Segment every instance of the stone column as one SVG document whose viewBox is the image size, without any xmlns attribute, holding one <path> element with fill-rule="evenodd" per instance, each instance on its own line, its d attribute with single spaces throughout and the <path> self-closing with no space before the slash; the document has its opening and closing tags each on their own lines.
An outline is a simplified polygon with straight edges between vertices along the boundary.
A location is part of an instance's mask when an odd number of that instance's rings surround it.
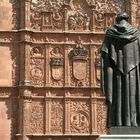
<svg viewBox="0 0 140 140">
<path fill-rule="evenodd" d="M 68 53 L 69 47 L 67 44 L 65 47 L 65 86 L 68 87 L 70 86 L 70 71 L 69 60 L 68 55 L 69 51 Z"/>
<path fill-rule="evenodd" d="M 70 132 L 70 119 L 71 121 L 70 116 L 70 99 L 68 98 L 69 92 L 70 91 L 65 91 L 65 96 L 66 94 L 65 101 L 65 124 L 64 122 L 65 126 L 65 134 L 69 134 Z"/>
<path fill-rule="evenodd" d="M 91 21 L 92 25 L 91 30 L 93 32 L 95 32 L 95 12 L 96 12 L 94 8 L 94 6 L 91 7 L 92 12 L 92 16 Z"/>
<path fill-rule="evenodd" d="M 91 133 L 93 134 L 97 134 L 97 119 L 96 106 L 96 98 L 95 100 L 93 95 L 91 98 Z"/>
<path fill-rule="evenodd" d="M 20 77 L 19 86 L 29 86 L 31 85 L 30 78 L 30 43 L 28 43 L 24 41 L 20 44 Z M 21 34 L 23 34 L 22 32 Z"/>
<path fill-rule="evenodd" d="M 31 0 L 20 0 L 20 29 L 30 29 L 30 14 Z"/>
<path fill-rule="evenodd" d="M 45 102 L 45 123 L 46 121 L 45 126 L 45 134 L 50 134 L 51 132 L 51 98 L 49 97 L 50 93 L 50 91 L 48 91 L 48 95 L 46 95 Z"/>
<path fill-rule="evenodd" d="M 91 67 L 91 71 L 90 69 L 91 75 L 90 82 L 91 80 L 90 84 L 92 88 L 93 87 L 95 86 L 95 76 L 94 78 L 95 74 L 95 61 L 94 50 L 94 46 L 90 46 L 91 54 L 90 53 L 91 59 L 90 61 L 91 65 L 90 63 Z"/>
<path fill-rule="evenodd" d="M 19 123 L 19 130 L 18 128 L 20 136 L 21 137 L 17 137 L 20 138 L 17 140 L 28 140 L 30 139 L 26 136 L 30 133 L 30 119 L 31 113 L 30 115 L 31 110 L 30 105 L 31 107 L 31 100 L 32 98 L 30 89 L 26 88 L 23 88 L 19 89 L 19 121 L 18 119 Z"/>
<path fill-rule="evenodd" d="M 28 140 L 27 134 L 31 133 L 30 132 L 30 114 L 31 94 L 30 85 L 31 87 L 30 80 L 30 43 L 28 39 L 30 39 L 30 35 L 26 32 L 23 31 L 19 33 L 21 38 L 20 37 L 21 42 L 20 47 L 20 71 L 19 90 L 19 136 L 19 140 Z"/>
<path fill-rule="evenodd" d="M 50 47 L 50 44 L 47 44 L 45 45 L 46 49 L 46 83 L 45 83 L 47 87 L 50 87 L 50 55 L 49 51 Z"/>
</svg>

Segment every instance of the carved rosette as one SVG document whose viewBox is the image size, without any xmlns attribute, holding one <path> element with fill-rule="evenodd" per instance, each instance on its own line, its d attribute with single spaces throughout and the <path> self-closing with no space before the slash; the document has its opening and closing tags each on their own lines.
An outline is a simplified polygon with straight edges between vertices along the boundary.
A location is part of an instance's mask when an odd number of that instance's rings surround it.
<svg viewBox="0 0 140 140">
<path fill-rule="evenodd" d="M 44 111 L 43 110 L 44 106 L 43 108 L 43 103 L 40 101 L 34 101 L 33 103 L 32 101 L 31 108 L 31 115 L 30 119 L 31 117 L 30 124 L 31 129 L 30 127 L 31 133 L 43 133 L 43 127 L 44 129 L 43 124 L 44 124 L 43 117 L 44 113 L 43 115 Z"/>
<path fill-rule="evenodd" d="M 54 133 L 63 133 L 63 121 L 64 119 L 63 117 L 64 113 L 63 115 L 64 111 L 63 104 L 62 100 L 52 100 L 51 103 L 51 132 Z"/>
<path fill-rule="evenodd" d="M 52 48 L 51 47 L 50 55 L 51 55 L 50 59 L 51 73 L 52 86 L 63 86 L 64 78 L 64 55 L 62 46 L 56 46 Z"/>
<path fill-rule="evenodd" d="M 44 84 L 44 52 L 43 48 L 39 46 L 36 46 L 31 49 L 31 54 L 30 52 L 31 56 L 31 64 L 30 73 L 30 77 L 31 81 L 34 86 L 43 86 Z"/>
<path fill-rule="evenodd" d="M 74 49 L 70 51 L 69 56 L 69 57 L 71 61 L 71 77 L 72 83 L 74 80 L 75 86 L 88 86 L 88 82 L 89 78 L 88 75 L 89 77 L 89 71 L 88 73 L 89 69 L 88 54 L 89 54 L 87 49 L 82 45 L 81 40 L 80 42 L 78 41 L 75 48 Z"/>
<path fill-rule="evenodd" d="M 71 115 L 70 119 L 70 123 L 71 133 L 89 133 L 90 129 L 89 127 L 90 121 L 89 109 L 89 105 L 87 101 L 71 101 L 70 106 L 70 113 L 71 111 L 70 117 Z"/>
</svg>

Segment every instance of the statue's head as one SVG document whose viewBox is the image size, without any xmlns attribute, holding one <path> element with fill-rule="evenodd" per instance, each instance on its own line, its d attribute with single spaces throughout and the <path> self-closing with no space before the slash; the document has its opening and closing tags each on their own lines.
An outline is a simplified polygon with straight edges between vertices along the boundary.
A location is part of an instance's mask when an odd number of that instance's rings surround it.
<svg viewBox="0 0 140 140">
<path fill-rule="evenodd" d="M 125 12 L 121 12 L 123 13 L 118 14 L 116 18 L 116 22 L 118 23 L 122 20 L 124 20 L 128 21 L 129 19 L 129 15 Z"/>
</svg>

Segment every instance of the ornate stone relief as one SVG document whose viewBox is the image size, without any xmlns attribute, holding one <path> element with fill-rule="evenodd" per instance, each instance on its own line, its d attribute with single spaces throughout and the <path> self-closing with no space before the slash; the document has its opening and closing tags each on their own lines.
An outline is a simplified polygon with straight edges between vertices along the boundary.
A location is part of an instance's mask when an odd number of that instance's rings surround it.
<svg viewBox="0 0 140 140">
<path fill-rule="evenodd" d="M 52 1 L 48 0 L 33 0 L 31 6 L 31 12 L 32 10 L 31 18 L 32 28 L 38 30 L 44 30 L 53 29 L 53 30 L 57 29 L 61 29 L 62 27 L 62 18 L 63 18 L 62 14 L 62 10 L 63 0 L 50 0 Z"/>
<path fill-rule="evenodd" d="M 71 50 L 69 54 L 69 58 L 71 62 L 71 78 L 72 82 L 71 85 L 72 83 L 76 86 L 88 86 L 88 85 L 89 76 L 88 78 L 89 73 L 89 64 L 88 59 L 89 55 L 88 50 L 82 43 L 80 38 L 76 43 L 75 48 L 72 49 L 74 50 Z"/>
<path fill-rule="evenodd" d="M 95 15 L 96 25 L 96 29 L 97 31 L 104 30 L 105 26 L 105 17 L 104 13 L 99 13 L 98 11 Z"/>
<path fill-rule="evenodd" d="M 117 13 L 122 11 L 124 4 L 124 0 L 106 0 L 108 1 L 104 0 L 95 0 L 92 4 L 92 6 L 95 6 L 95 10 L 99 12 L 100 13 Z"/>
<path fill-rule="evenodd" d="M 79 89 L 77 89 L 70 91 L 70 96 L 73 97 L 90 97 L 90 90 L 85 89 L 87 90 L 81 89 L 77 88 Z"/>
<path fill-rule="evenodd" d="M 17 40 L 17 36 L 14 32 L 14 34 L 4 33 L 0 35 L 0 42 L 3 43 L 10 43 L 12 41 L 16 41 Z"/>
<path fill-rule="evenodd" d="M 89 126 L 90 122 L 89 107 L 88 102 L 84 101 L 71 101 L 70 105 L 71 115 L 70 121 L 71 133 L 89 133 Z"/>
<path fill-rule="evenodd" d="M 105 103 L 105 101 L 103 100 L 98 100 L 97 103 L 97 125 L 98 123 L 97 128 L 97 132 L 100 134 L 106 134 L 107 132 L 107 126 L 106 128 L 107 124 L 107 109 Z"/>
<path fill-rule="evenodd" d="M 84 0 L 80 0 L 74 1 L 76 0 L 71 0 L 69 4 L 70 4 L 70 10 L 68 12 L 68 24 L 69 30 L 77 30 L 82 31 L 80 30 L 84 31 L 82 30 L 89 31 L 90 29 L 91 20 L 90 15 L 90 9 L 88 3 Z"/>
<path fill-rule="evenodd" d="M 94 52 L 95 50 L 94 54 L 95 52 L 95 72 L 96 82 L 96 86 L 100 86 L 100 76 L 101 70 L 100 72 L 101 68 L 101 61 L 100 57 L 101 53 L 100 55 L 100 50 L 97 46 L 97 48 L 95 48 Z"/>
<path fill-rule="evenodd" d="M 44 51 L 42 47 L 38 46 L 32 48 L 30 53 L 31 55 L 31 63 L 30 74 L 30 78 L 32 82 L 33 85 L 39 86 L 43 86 L 44 82 Z"/>
<path fill-rule="evenodd" d="M 43 133 L 43 123 L 44 125 L 43 116 L 43 105 L 41 101 L 34 101 L 33 103 L 32 101 L 31 108 L 31 118 L 30 116 L 31 120 L 30 121 L 31 133 Z"/>
<path fill-rule="evenodd" d="M 64 117 L 63 114 L 64 116 L 63 112 L 64 112 L 63 104 L 62 100 L 52 100 L 51 103 L 51 132 L 54 133 L 63 133 L 63 125 Z"/>
<path fill-rule="evenodd" d="M 51 73 L 52 85 L 55 86 L 63 86 L 64 74 L 64 54 L 62 46 L 53 46 L 51 49 L 50 53 L 50 57 Z"/>
<path fill-rule="evenodd" d="M 38 96 L 39 97 L 44 97 L 45 93 L 45 90 L 36 90 L 38 89 L 32 91 L 32 96 L 33 98 Z"/>
<path fill-rule="evenodd" d="M 0 88 L 0 97 L 5 97 L 3 96 L 7 97 L 11 97 L 11 94 L 13 98 L 14 97 L 18 95 L 16 90 L 12 89 L 4 88 Z"/>
<path fill-rule="evenodd" d="M 96 28 L 98 30 L 96 31 L 101 31 L 110 26 L 114 23 L 115 14 L 121 11 L 123 6 L 123 1 L 117 0 L 107 0 L 109 1 L 101 0 L 94 0 L 96 1 L 88 0 L 64 0 L 66 1 L 60 0 L 55 1 L 53 0 L 37 0 L 33 0 L 31 6 L 31 18 L 32 28 L 36 30 L 52 30 L 50 31 L 57 30 L 63 30 L 68 26 L 67 30 L 66 28 L 65 30 L 76 31 L 88 31 L 92 29 L 92 28 Z"/>
</svg>

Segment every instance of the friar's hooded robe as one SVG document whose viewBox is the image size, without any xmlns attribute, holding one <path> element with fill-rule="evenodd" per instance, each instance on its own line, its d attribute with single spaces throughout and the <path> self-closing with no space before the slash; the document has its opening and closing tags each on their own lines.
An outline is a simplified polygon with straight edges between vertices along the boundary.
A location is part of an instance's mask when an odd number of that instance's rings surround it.
<svg viewBox="0 0 140 140">
<path fill-rule="evenodd" d="M 134 28 L 126 21 L 123 25 L 117 24 L 107 30 L 101 51 L 102 55 L 102 71 L 101 75 L 102 81 L 102 90 L 103 94 L 105 94 L 107 100 L 108 110 L 108 127 L 115 126 L 140 126 L 140 34 L 139 30 Z"/>
</svg>

